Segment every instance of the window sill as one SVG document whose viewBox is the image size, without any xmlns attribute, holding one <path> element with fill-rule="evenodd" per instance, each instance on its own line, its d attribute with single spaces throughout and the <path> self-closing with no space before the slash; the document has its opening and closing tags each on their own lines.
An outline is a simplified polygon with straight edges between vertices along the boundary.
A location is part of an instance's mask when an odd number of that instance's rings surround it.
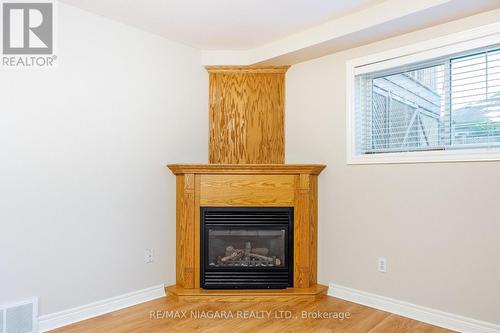
<svg viewBox="0 0 500 333">
<path fill-rule="evenodd" d="M 391 164 L 414 163 L 435 163 L 458 162 L 475 162 L 496 161 L 500 161 L 500 149 L 465 150 L 456 151 L 452 150 L 444 151 L 417 151 L 411 152 L 389 153 L 370 154 L 351 156 L 347 156 L 347 165 L 370 164 Z"/>
</svg>

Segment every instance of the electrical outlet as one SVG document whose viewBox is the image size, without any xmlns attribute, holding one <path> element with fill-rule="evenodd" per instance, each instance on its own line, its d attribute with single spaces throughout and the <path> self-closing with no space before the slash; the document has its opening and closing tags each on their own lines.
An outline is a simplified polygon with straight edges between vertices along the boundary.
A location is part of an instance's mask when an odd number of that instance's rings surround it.
<svg viewBox="0 0 500 333">
<path fill-rule="evenodd" d="M 153 249 L 147 249 L 145 250 L 144 259 L 145 263 L 152 263 L 154 260 L 154 253 Z"/>
<path fill-rule="evenodd" d="M 387 262 L 386 258 L 380 257 L 378 259 L 378 271 L 381 272 L 386 273 L 387 271 Z"/>
</svg>

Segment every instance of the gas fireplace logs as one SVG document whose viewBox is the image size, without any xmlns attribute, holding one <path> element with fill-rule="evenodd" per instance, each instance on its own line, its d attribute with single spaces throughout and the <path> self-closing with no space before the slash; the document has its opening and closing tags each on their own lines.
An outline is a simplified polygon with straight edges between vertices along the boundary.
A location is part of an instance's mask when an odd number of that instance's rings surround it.
<svg viewBox="0 0 500 333">
<path fill-rule="evenodd" d="M 268 248 L 252 248 L 251 242 L 245 242 L 245 249 L 236 249 L 232 246 L 227 246 L 225 250 L 225 256 L 223 257 L 218 256 L 217 261 L 219 265 L 223 265 L 236 264 L 244 266 L 249 265 L 255 266 L 260 265 L 274 265 L 278 266 L 281 265 L 281 259 L 274 256 L 271 257 L 266 255 L 270 252 Z"/>
</svg>

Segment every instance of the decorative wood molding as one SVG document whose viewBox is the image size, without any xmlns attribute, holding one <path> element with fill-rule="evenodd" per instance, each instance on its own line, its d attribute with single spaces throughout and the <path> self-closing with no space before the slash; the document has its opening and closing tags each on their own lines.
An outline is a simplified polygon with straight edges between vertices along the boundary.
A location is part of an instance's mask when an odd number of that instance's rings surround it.
<svg viewBox="0 0 500 333">
<path fill-rule="evenodd" d="M 194 252 L 195 246 L 194 238 L 195 218 L 195 197 L 194 174 L 185 174 L 177 176 L 176 211 L 176 241 L 177 245 L 176 260 L 176 280 L 182 284 L 185 288 L 195 288 L 195 256 Z"/>
<path fill-rule="evenodd" d="M 284 74 L 291 66 L 205 66 L 206 70 L 210 73 L 237 73 L 241 74 L 241 73 L 264 74 Z"/>
<path fill-rule="evenodd" d="M 176 175 L 192 173 L 195 174 L 270 174 L 280 174 L 284 175 L 289 174 L 304 174 L 319 175 L 327 165 L 321 164 L 170 164 L 166 166 Z"/>
<path fill-rule="evenodd" d="M 200 253 L 200 233 L 201 231 L 199 227 L 200 215 L 200 203 L 201 181 L 201 174 L 195 174 L 195 191 L 194 196 L 195 194 L 194 201 L 195 214 L 194 225 L 194 262 L 193 260 L 194 266 L 194 286 L 200 286 L 200 262 L 199 255 L 195 255 Z"/>
<path fill-rule="evenodd" d="M 310 248 L 311 244 L 310 242 L 312 223 L 311 209 L 310 205 L 312 204 L 310 200 L 311 193 L 310 182 L 310 176 L 307 174 L 301 174 L 296 176 L 294 211 L 294 261 L 295 265 L 294 270 L 294 287 L 305 288 L 311 286 L 310 279 Z M 313 237 L 317 237 L 315 233 Z"/>
</svg>

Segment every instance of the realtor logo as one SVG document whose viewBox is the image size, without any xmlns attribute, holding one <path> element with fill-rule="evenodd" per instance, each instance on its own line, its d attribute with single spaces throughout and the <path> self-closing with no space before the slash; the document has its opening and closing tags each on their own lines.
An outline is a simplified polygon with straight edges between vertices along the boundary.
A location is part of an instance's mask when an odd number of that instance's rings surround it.
<svg viewBox="0 0 500 333">
<path fill-rule="evenodd" d="M 52 54 L 53 48 L 53 3 L 3 3 L 3 54 Z"/>
<path fill-rule="evenodd" d="M 52 67 L 56 56 L 52 54 L 54 50 L 53 3 L 45 1 L 41 2 L 9 2 L 2 2 L 2 40 L 3 52 L 2 65 L 9 67 Z M 27 56 L 29 55 L 39 55 L 37 56 Z"/>
</svg>

